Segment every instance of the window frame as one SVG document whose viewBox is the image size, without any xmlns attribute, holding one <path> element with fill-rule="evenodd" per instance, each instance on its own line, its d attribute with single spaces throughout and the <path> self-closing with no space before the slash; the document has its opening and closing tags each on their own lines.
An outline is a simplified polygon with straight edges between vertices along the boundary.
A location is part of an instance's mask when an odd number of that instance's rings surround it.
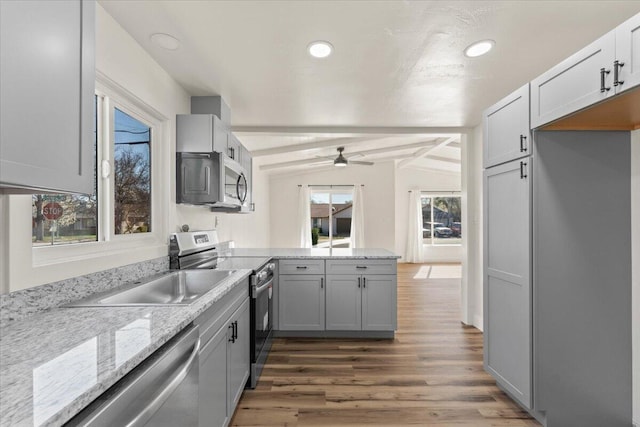
<svg viewBox="0 0 640 427">
<path fill-rule="evenodd" d="M 98 73 L 95 92 L 97 97 L 98 140 L 96 166 L 97 170 L 98 214 L 97 241 L 57 245 L 32 247 L 32 265 L 35 267 L 72 261 L 96 258 L 109 254 L 125 254 L 149 248 L 149 252 L 166 251 L 166 237 L 168 233 L 168 214 L 165 209 L 169 202 L 168 193 L 170 186 L 168 178 L 163 178 L 162 170 L 169 171 L 168 156 L 165 152 L 168 146 L 168 119 L 126 89 L 102 75 Z M 114 135 L 113 128 L 115 107 L 151 128 L 150 154 L 151 180 L 151 232 L 115 235 L 113 226 L 114 186 Z"/>
<path fill-rule="evenodd" d="M 462 214 L 462 206 L 463 196 L 461 191 L 449 191 L 445 192 L 431 191 L 427 192 L 425 191 L 420 193 L 421 203 L 423 198 L 431 198 L 431 223 L 435 222 L 433 217 L 434 217 L 433 211 L 434 207 L 433 198 L 460 198 L 461 214 L 460 223 L 462 224 L 463 215 Z M 429 238 L 422 238 L 423 246 L 436 247 L 454 247 L 463 245 L 464 235 L 459 236 L 459 243 L 434 243 L 434 234 L 432 230 Z M 429 243 L 424 242 L 429 239 Z M 422 222 L 424 225 L 424 217 Z M 445 240 L 444 238 L 439 240 Z"/>
</svg>

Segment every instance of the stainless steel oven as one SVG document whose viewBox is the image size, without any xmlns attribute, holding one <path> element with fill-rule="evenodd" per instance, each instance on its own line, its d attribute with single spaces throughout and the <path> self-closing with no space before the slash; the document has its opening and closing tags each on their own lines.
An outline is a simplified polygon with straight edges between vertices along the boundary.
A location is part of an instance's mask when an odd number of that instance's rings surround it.
<svg viewBox="0 0 640 427">
<path fill-rule="evenodd" d="M 252 335 L 251 350 L 252 358 L 250 380 L 250 387 L 255 388 L 271 347 L 273 331 L 273 290 L 275 263 L 269 262 L 251 277 L 251 315 Z"/>
</svg>

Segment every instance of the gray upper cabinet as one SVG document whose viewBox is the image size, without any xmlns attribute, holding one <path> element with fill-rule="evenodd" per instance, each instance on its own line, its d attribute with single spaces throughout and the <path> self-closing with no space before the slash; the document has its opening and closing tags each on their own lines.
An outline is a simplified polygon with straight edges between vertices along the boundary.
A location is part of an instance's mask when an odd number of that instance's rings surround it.
<svg viewBox="0 0 640 427">
<path fill-rule="evenodd" d="M 532 381 L 532 336 L 531 229 L 531 157 L 486 169 L 484 173 L 484 302 L 484 367 L 509 393 L 526 407 L 531 409 Z"/>
<path fill-rule="evenodd" d="M 618 71 L 618 77 L 619 83 L 616 87 L 616 92 L 621 92 L 640 85 L 640 13 L 617 27 L 616 32 L 616 56 Z"/>
<path fill-rule="evenodd" d="M 528 83 L 516 91 L 485 111 L 483 118 L 484 139 L 485 143 L 483 148 L 485 168 L 526 156 L 530 154 L 529 91 Z"/>
<path fill-rule="evenodd" d="M 615 58 L 615 31 L 611 31 L 597 40 L 552 68 L 531 82 L 531 128 L 536 128 L 598 102 L 614 94 L 612 69 Z"/>
<path fill-rule="evenodd" d="M 242 164 L 242 146 L 240 142 L 237 138 L 233 133 L 229 132 L 227 140 L 227 149 L 226 153 L 229 157 L 237 162 Z"/>
<path fill-rule="evenodd" d="M 189 114 L 187 115 L 176 115 L 176 152 L 218 152 L 227 154 L 227 149 L 229 132 L 226 126 L 216 115 L 210 114 Z"/>
<path fill-rule="evenodd" d="M 92 194 L 94 186 L 94 150 L 95 32 L 95 3 L 91 1 L 70 0 L 66 1 L 0 1 L 0 119 L 0 192 L 7 193 L 48 191 Z"/>
</svg>

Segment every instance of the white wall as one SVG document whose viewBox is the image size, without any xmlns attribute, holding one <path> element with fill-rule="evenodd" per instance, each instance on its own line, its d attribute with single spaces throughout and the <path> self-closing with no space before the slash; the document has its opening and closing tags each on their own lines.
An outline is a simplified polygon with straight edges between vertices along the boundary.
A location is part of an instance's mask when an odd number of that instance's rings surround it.
<svg viewBox="0 0 640 427">
<path fill-rule="evenodd" d="M 461 191 L 461 174 L 413 168 L 409 166 L 396 170 L 395 201 L 396 210 L 395 239 L 395 253 L 404 257 L 406 253 L 407 232 L 408 226 L 409 190 L 432 191 Z M 458 245 L 425 245 L 425 262 L 462 262 L 462 247 Z"/>
<path fill-rule="evenodd" d="M 298 185 L 341 185 L 364 184 L 363 195 L 365 218 L 365 245 L 369 248 L 383 248 L 391 251 L 395 251 L 395 208 L 394 204 L 395 178 L 394 173 L 395 167 L 393 162 L 384 162 L 369 166 L 351 166 L 340 169 L 332 167 L 330 169 L 282 175 L 272 175 L 270 181 L 271 247 L 299 247 L 297 228 L 298 220 Z"/>
<path fill-rule="evenodd" d="M 483 141 L 483 133 L 482 126 L 478 125 L 468 137 L 468 142 L 466 148 L 466 186 L 468 222 L 467 233 L 468 310 L 471 323 L 479 329 L 483 331 L 483 202 L 483 167 L 482 163 L 483 153 L 482 147 Z"/>
<path fill-rule="evenodd" d="M 631 133 L 632 163 L 631 193 L 632 216 L 632 313 L 633 363 L 633 418 L 636 425 L 640 427 L 640 129 Z"/>
</svg>

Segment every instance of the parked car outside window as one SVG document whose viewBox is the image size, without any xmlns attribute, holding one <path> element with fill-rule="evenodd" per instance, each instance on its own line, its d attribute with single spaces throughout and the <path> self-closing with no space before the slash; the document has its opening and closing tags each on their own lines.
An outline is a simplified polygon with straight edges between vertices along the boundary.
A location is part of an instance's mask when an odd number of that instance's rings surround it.
<svg viewBox="0 0 640 427">
<path fill-rule="evenodd" d="M 433 222 L 425 222 L 423 225 L 423 238 L 431 237 L 431 233 L 433 229 L 433 236 L 439 238 L 447 238 L 452 236 L 453 234 L 452 230 L 448 227 L 446 227 L 443 223 Z"/>
<path fill-rule="evenodd" d="M 460 237 L 461 235 L 461 222 L 452 222 L 450 228 L 454 237 Z"/>
</svg>

